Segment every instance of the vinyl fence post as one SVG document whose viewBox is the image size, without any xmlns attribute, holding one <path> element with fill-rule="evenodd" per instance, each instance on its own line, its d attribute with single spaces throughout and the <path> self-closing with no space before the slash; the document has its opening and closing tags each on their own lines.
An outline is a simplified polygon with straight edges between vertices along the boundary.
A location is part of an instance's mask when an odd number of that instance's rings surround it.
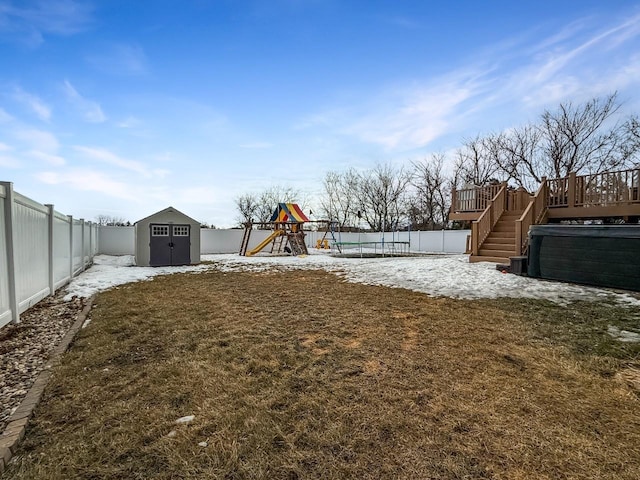
<svg viewBox="0 0 640 480">
<path fill-rule="evenodd" d="M 16 283 L 15 246 L 16 238 L 14 226 L 14 194 L 12 182 L 0 182 L 5 188 L 5 202 L 4 206 L 5 222 L 5 233 L 7 262 L 8 282 L 9 304 L 12 314 L 12 323 L 20 323 L 19 304 L 16 287 Z"/>
<path fill-rule="evenodd" d="M 48 211 L 48 261 L 49 285 L 50 295 L 54 295 L 55 291 L 54 268 L 54 206 L 51 204 L 46 204 Z"/>
<path fill-rule="evenodd" d="M 69 224 L 70 228 L 69 229 L 70 234 L 69 249 L 70 254 L 69 273 L 69 280 L 73 279 L 74 275 L 74 262 L 73 258 L 74 248 L 74 230 L 73 232 L 74 223 L 73 216 L 68 214 Z"/>
<path fill-rule="evenodd" d="M 87 263 L 90 263 L 93 257 L 93 227 L 92 222 L 88 222 L 89 232 L 89 249 L 88 256 L 89 262 Z"/>
<path fill-rule="evenodd" d="M 85 222 L 83 218 L 80 219 L 81 229 L 81 271 L 84 272 L 85 268 L 85 253 L 84 249 L 85 239 Z"/>
</svg>

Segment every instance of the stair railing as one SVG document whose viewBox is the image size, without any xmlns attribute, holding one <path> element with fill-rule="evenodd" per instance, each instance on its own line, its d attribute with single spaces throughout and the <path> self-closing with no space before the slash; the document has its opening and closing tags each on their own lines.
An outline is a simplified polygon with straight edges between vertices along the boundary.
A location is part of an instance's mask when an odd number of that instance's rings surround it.
<svg viewBox="0 0 640 480">
<path fill-rule="evenodd" d="M 506 196 L 507 186 L 506 182 L 501 184 L 501 187 L 489 203 L 478 219 L 471 224 L 472 228 L 472 239 L 471 254 L 477 256 L 481 246 L 491 232 L 493 228 L 506 208 L 507 194 Z"/>
<path fill-rule="evenodd" d="M 547 213 L 547 199 L 548 183 L 546 177 L 543 177 L 541 184 L 536 194 L 532 197 L 520 218 L 516 221 L 515 231 L 516 237 L 516 243 L 515 247 L 517 256 L 523 255 L 526 250 L 528 242 L 528 232 L 531 225 L 538 224 L 542 222 Z"/>
</svg>

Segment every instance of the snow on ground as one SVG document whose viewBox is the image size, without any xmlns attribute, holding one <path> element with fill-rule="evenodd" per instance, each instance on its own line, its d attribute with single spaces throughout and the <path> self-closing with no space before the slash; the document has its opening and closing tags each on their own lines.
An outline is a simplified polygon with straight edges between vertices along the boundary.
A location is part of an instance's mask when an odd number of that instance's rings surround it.
<svg viewBox="0 0 640 480">
<path fill-rule="evenodd" d="M 175 267 L 134 267 L 134 257 L 130 255 L 119 256 L 97 255 L 94 259 L 91 267 L 73 279 L 66 289 L 68 293 L 64 298 L 65 302 L 75 296 L 82 297 L 89 297 L 98 292 L 126 283 L 148 280 L 155 276 L 186 272 L 196 272 L 205 270 L 210 267 L 206 265 Z"/>
<path fill-rule="evenodd" d="M 493 263 L 468 263 L 468 255 L 429 255 L 413 257 L 359 258 L 337 258 L 322 252 L 313 251 L 309 256 L 266 256 L 242 257 L 235 254 L 203 255 L 202 260 L 214 263 L 195 266 L 173 267 L 133 267 L 133 256 L 122 256 L 118 257 L 101 255 L 95 257 L 93 266 L 77 277 L 68 285 L 66 299 L 70 299 L 74 296 L 87 297 L 95 293 L 121 284 L 149 279 L 153 276 L 184 272 L 199 272 L 211 269 L 226 271 L 247 271 L 260 272 L 275 269 L 320 269 L 336 273 L 351 282 L 409 289 L 431 295 L 470 299 L 507 297 L 520 298 L 545 299 L 565 305 L 578 300 L 595 301 L 606 300 L 640 308 L 640 297 L 611 290 L 523 277 L 499 272 Z"/>
<path fill-rule="evenodd" d="M 615 326 L 609 325 L 608 328 L 608 333 L 615 339 L 621 342 L 640 342 L 640 334 L 638 333 L 625 330 L 622 330 Z"/>
</svg>

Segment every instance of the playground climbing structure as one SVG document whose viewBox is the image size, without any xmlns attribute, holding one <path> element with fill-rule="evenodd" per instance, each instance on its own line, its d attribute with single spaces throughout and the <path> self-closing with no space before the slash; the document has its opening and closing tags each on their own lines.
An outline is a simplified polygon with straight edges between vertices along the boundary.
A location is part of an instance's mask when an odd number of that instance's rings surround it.
<svg viewBox="0 0 640 480">
<path fill-rule="evenodd" d="M 285 252 L 294 255 L 304 255 L 308 254 L 307 248 L 305 242 L 305 234 L 303 228 L 304 223 L 310 221 L 296 203 L 279 203 L 268 222 L 260 223 L 248 222 L 245 226 L 244 233 L 239 252 L 240 256 L 252 256 L 268 248 L 270 253 L 280 253 Z M 256 246 L 249 250 L 248 246 L 254 225 L 270 228 L 272 233 Z"/>
</svg>

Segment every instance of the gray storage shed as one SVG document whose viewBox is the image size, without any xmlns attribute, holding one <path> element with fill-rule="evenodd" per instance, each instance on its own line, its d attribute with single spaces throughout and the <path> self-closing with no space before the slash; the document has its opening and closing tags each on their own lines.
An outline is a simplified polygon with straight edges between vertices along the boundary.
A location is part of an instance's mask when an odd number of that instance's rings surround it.
<svg viewBox="0 0 640 480">
<path fill-rule="evenodd" d="M 172 207 L 169 207 L 135 222 L 136 266 L 162 266 L 200 264 L 200 223 Z"/>
</svg>

